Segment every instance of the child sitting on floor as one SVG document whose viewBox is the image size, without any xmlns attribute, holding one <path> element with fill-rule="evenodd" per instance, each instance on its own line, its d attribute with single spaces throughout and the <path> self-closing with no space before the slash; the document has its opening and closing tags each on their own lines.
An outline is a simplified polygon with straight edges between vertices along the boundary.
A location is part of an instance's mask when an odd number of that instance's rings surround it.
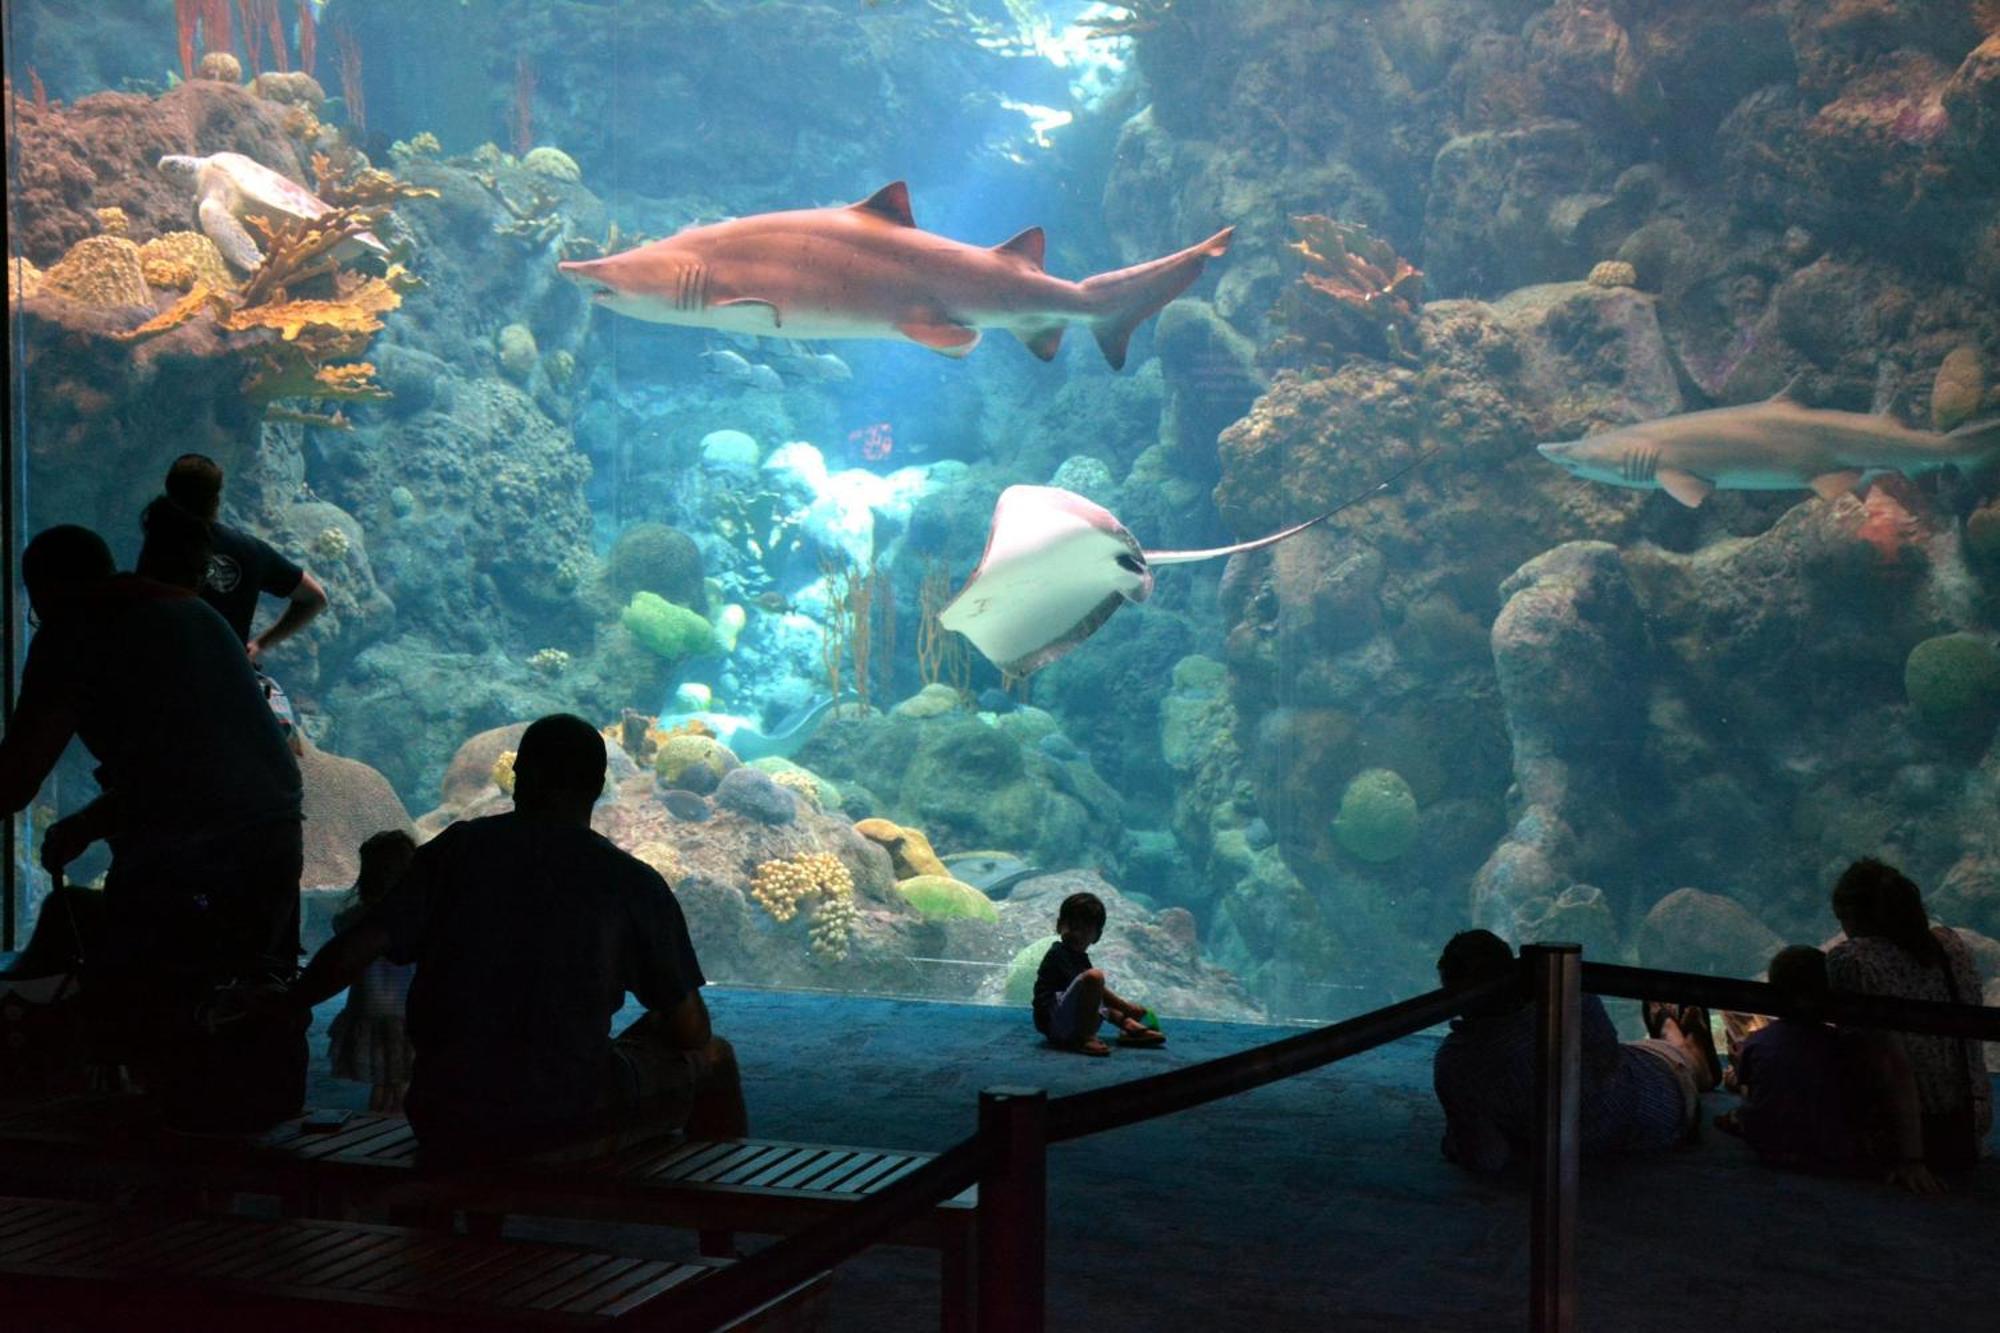
<svg viewBox="0 0 2000 1333">
<path fill-rule="evenodd" d="M 1040 963 L 1033 991 L 1033 1021 L 1052 1046 L 1093 1056 L 1109 1056 L 1110 1048 L 1096 1036 L 1102 1022 L 1108 1019 L 1120 1028 L 1119 1045 L 1156 1047 L 1164 1043 L 1165 1035 L 1145 1022 L 1148 1010 L 1114 994 L 1106 985 L 1103 971 L 1092 966 L 1087 950 L 1100 939 L 1107 917 L 1105 906 L 1097 896 L 1088 892 L 1069 895 L 1060 906 L 1056 928 L 1059 937 Z"/>
<path fill-rule="evenodd" d="M 1892 1045 L 1876 1033 L 1839 1030 L 1816 1017 L 1829 995 L 1826 956 L 1818 948 L 1795 946 L 1782 949 L 1771 961 L 1767 977 L 1805 1016 L 1777 1019 L 1745 1036 L 1732 1063 L 1732 1081 L 1744 1099 L 1739 1109 L 1718 1118 L 1718 1128 L 1741 1135 L 1767 1164 L 1822 1172 L 1885 1170 L 1889 1181 L 1918 1194 L 1940 1190 L 1923 1163 L 1922 1138 L 1911 1071 Z"/>
<path fill-rule="evenodd" d="M 412 1051 L 405 1030 L 405 1004 L 413 967 L 376 959 L 350 988 L 346 1005 L 329 1028 L 329 1051 L 334 1077 L 373 1084 L 369 1110 L 400 1113 L 411 1075 Z M 402 877 L 417 849 L 409 833 L 392 829 L 369 837 L 359 848 L 360 869 L 350 902 L 333 920 L 337 934 L 380 902 Z"/>
</svg>

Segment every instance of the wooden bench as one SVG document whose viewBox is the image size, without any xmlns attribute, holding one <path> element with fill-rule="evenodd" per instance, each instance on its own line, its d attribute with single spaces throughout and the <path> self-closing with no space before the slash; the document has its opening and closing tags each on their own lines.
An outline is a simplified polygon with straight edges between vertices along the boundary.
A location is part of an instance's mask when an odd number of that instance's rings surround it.
<svg viewBox="0 0 2000 1333">
<path fill-rule="evenodd" d="M 301 1122 L 289 1122 L 265 1137 L 263 1152 L 299 1158 L 309 1181 L 309 1210 L 336 1217 L 364 1208 L 390 1208 L 427 1202 L 494 1217 L 509 1214 L 655 1224 L 698 1229 L 711 1244 L 725 1233 L 786 1234 L 838 1213 L 930 1161 L 935 1154 L 767 1140 L 689 1140 L 661 1135 L 585 1159 L 529 1158 L 500 1171 L 430 1174 L 422 1169 L 415 1137 L 404 1119 L 357 1113 L 336 1135 L 305 1133 Z M 970 1327 L 976 1187 L 945 1201 L 891 1241 L 939 1251 L 943 1324 L 948 1331 Z"/>
<path fill-rule="evenodd" d="M 496 1221 L 507 1215 L 655 1224 L 699 1230 L 707 1254 L 728 1253 L 727 1233 L 783 1235 L 838 1213 L 932 1159 L 933 1154 L 764 1140 L 694 1141 L 658 1134 L 588 1158 L 560 1152 L 509 1164 L 504 1170 L 434 1172 L 423 1169 L 413 1133 L 404 1118 L 357 1111 L 333 1133 L 307 1132 L 303 1117 L 286 1121 L 262 1136 L 213 1140 L 166 1136 L 124 1123 L 125 1109 L 101 1099 L 77 1098 L 43 1103 L 0 1116 L 0 1188 L 74 1191 L 81 1182 L 182 1188 L 197 1205 L 237 1192 L 277 1196 L 285 1213 L 344 1219 L 362 1212 L 458 1211 Z M 942 1327 L 954 1331 L 972 1326 L 975 1188 L 947 1201 L 893 1238 L 895 1243 L 933 1249 L 940 1253 Z"/>
<path fill-rule="evenodd" d="M 0 1196 L 0 1278 L 8 1324 L 18 1328 L 185 1327 L 200 1317 L 234 1328 L 263 1317 L 288 1330 L 525 1326 L 674 1328 L 672 1317 L 652 1308 L 666 1294 L 723 1266 L 712 1260 L 682 1262 L 624 1257 L 561 1246 L 471 1238 L 371 1224 L 301 1219 L 265 1221 L 225 1216 L 170 1217 L 85 1203 Z M 824 1273 L 730 1328 L 784 1330 L 811 1328 L 815 1324 L 828 1282 Z"/>
</svg>

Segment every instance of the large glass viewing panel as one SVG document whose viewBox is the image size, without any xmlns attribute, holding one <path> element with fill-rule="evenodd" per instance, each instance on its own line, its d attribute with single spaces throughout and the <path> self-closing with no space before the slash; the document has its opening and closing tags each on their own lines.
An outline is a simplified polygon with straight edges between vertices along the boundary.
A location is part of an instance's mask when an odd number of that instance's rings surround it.
<svg viewBox="0 0 2000 1333">
<path fill-rule="evenodd" d="M 1170 1015 L 1289 1021 L 1345 1016 L 1430 987 L 1438 947 L 1458 929 L 1583 941 L 1590 956 L 1750 977 L 1780 945 L 1832 936 L 1826 887 L 1858 855 L 1899 861 L 1943 922 L 2000 937 L 2000 509 L 2000 315 L 2000 64 L 1987 3 L 1814 8 L 1752 0 L 1623 6 L 1552 0 L 1155 0 L 1123 5 L 997 0 L 113 0 L 6 4 L 10 553 L 54 523 L 95 527 L 127 568 L 169 462 L 196 451 L 226 470 L 222 516 L 325 586 L 327 609 L 262 658 L 305 738 L 308 946 L 346 901 L 363 837 L 506 811 L 523 724 L 570 711 L 605 729 L 612 770 L 596 826 L 674 885 L 711 981 L 1026 1005 L 1065 896 L 1094 892 L 1109 910 L 1096 958 L 1117 991 Z M 50 885 L 36 861 L 48 825 L 95 795 L 91 758 L 75 745 L 16 820 L 8 919 L 22 948 Z M 10 672 L 33 634 L 16 586 Z M 105 873 L 102 844 L 70 868 L 82 885 Z"/>
</svg>

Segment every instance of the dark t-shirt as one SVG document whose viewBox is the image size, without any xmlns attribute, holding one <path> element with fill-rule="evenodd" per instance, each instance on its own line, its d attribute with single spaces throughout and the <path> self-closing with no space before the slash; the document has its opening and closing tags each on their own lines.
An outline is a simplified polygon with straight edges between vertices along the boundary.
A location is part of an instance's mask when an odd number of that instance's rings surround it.
<svg viewBox="0 0 2000 1333">
<path fill-rule="evenodd" d="M 216 609 L 244 644 L 249 640 L 260 593 L 287 599 L 299 587 L 304 570 L 261 539 L 216 522 L 213 526 L 213 549 L 201 595 L 203 600 Z"/>
<path fill-rule="evenodd" d="M 1856 1161 L 1861 1143 L 1853 1113 L 1856 1100 L 1850 1091 L 1850 1061 L 1840 1034 L 1828 1024 L 1783 1018 L 1747 1036 L 1736 1058 L 1736 1076 L 1745 1093 L 1739 1117 L 1746 1139 L 1761 1157 L 1803 1165 L 1838 1166 Z"/>
<path fill-rule="evenodd" d="M 611 1021 L 629 992 L 650 1010 L 667 1011 L 704 983 L 679 904 L 660 874 L 589 830 L 510 813 L 454 824 L 419 850 L 407 874 L 375 912 L 391 936 L 386 958 L 417 965 L 408 1000 L 407 1031 L 417 1056 L 408 1101 L 412 1123 L 425 1136 L 506 1140 L 584 1126 L 600 1108 L 611 1077 Z"/>
<path fill-rule="evenodd" d="M 1092 964 L 1086 950 L 1076 949 L 1058 938 L 1046 953 L 1039 967 L 1033 990 L 1033 1020 L 1038 1031 L 1047 1034 L 1055 1006 L 1062 993 L 1080 975 L 1091 968 Z"/>
<path fill-rule="evenodd" d="M 29 645 L 21 687 L 22 707 L 39 696 L 51 696 L 76 718 L 78 736 L 98 762 L 98 783 L 118 798 L 119 823 L 111 844 L 118 856 L 164 854 L 276 819 L 300 818 L 302 791 L 299 769 L 262 694 L 242 645 L 215 611 L 192 595 L 140 579 L 122 576 L 90 608 L 42 627 Z"/>
</svg>

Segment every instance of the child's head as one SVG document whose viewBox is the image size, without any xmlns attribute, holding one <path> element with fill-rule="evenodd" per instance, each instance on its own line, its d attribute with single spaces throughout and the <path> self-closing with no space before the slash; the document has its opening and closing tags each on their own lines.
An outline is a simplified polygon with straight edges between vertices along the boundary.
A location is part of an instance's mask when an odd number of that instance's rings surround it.
<svg viewBox="0 0 2000 1333">
<path fill-rule="evenodd" d="M 1100 938 L 1107 919 L 1106 909 L 1102 901 L 1094 893 L 1080 892 L 1067 896 L 1060 905 L 1056 928 L 1058 933 L 1066 942 L 1086 947 Z"/>
<path fill-rule="evenodd" d="M 1810 1009 L 1819 1007 L 1828 998 L 1829 986 L 1825 955 L 1820 949 L 1808 946 L 1790 946 L 1778 952 L 1769 963 L 1768 982 L 1781 991 L 1793 1002 Z"/>
<path fill-rule="evenodd" d="M 395 885 L 409 865 L 416 851 L 416 844 L 408 832 L 401 830 L 387 830 L 373 835 L 364 841 L 359 848 L 360 869 L 355 887 L 356 896 L 363 904 L 373 904 Z"/>
</svg>

